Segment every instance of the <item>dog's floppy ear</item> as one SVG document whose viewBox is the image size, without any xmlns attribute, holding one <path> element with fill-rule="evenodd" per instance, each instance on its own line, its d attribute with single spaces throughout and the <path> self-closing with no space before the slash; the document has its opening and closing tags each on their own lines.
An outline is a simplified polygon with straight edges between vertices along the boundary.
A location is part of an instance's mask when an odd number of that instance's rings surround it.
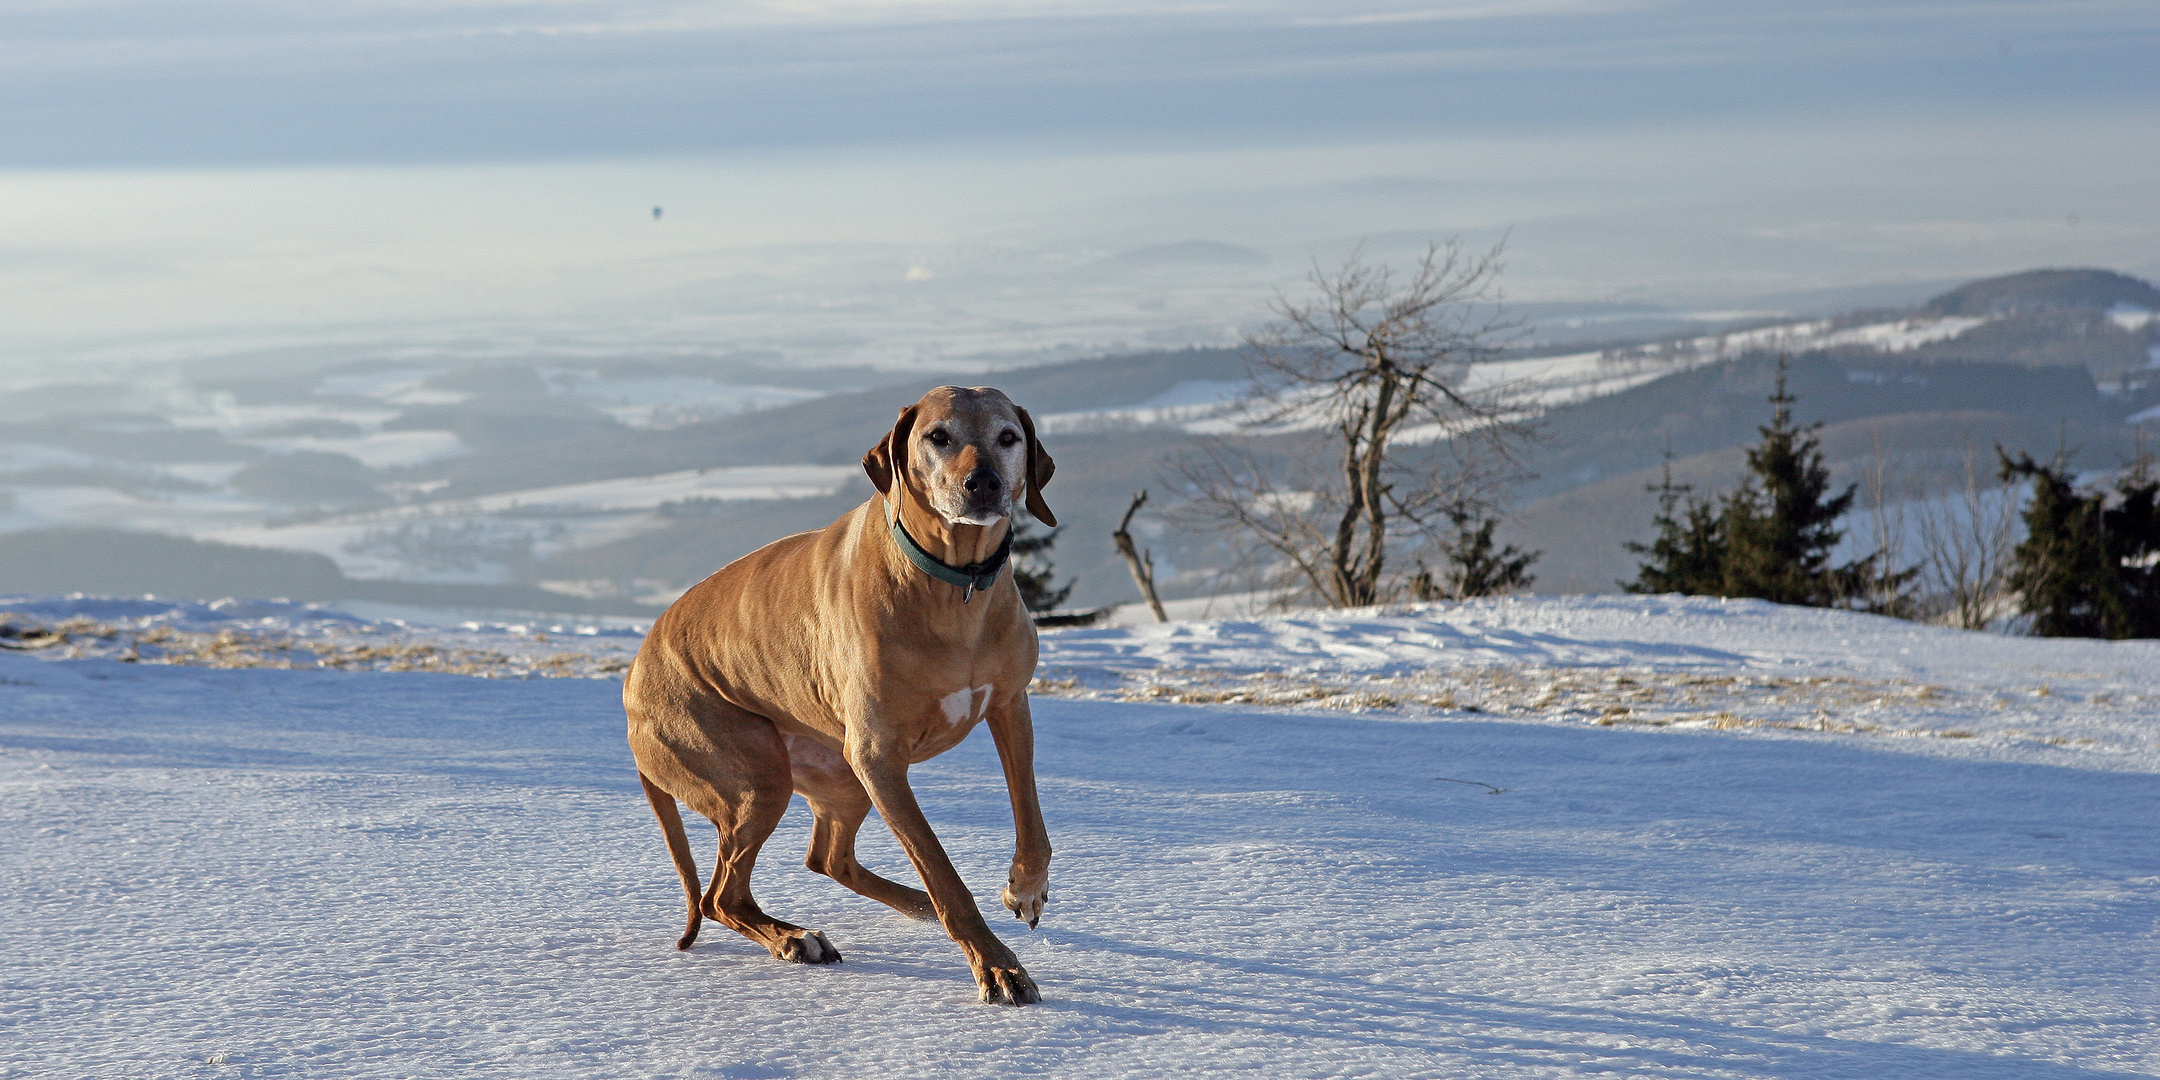
<svg viewBox="0 0 2160 1080">
<path fill-rule="evenodd" d="M 1056 527 L 1057 520 L 1040 494 L 1041 488 L 1052 478 L 1055 468 L 1054 461 L 1041 445 L 1031 416 L 1026 409 L 1015 406 L 1027 443 L 1026 482 L 1026 506 L 1032 516 L 1046 525 Z"/>
<path fill-rule="evenodd" d="M 900 411 L 894 427 L 863 456 L 862 463 L 865 471 L 880 494 L 889 494 L 896 479 L 905 475 L 908 458 L 908 442 L 918 411 L 919 405 L 910 405 Z"/>
</svg>

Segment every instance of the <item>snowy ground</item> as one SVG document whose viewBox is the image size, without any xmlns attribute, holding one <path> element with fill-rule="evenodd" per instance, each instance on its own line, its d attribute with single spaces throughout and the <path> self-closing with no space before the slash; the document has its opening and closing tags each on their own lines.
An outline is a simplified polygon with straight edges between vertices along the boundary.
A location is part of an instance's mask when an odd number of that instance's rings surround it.
<svg viewBox="0 0 2160 1080">
<path fill-rule="evenodd" d="M 0 603 L 16 637 L 75 618 L 116 632 L 0 654 L 0 925 L 0 1076 L 528 1077 L 535 1076 L 1538 1076 L 2087 1078 L 2160 1074 L 2160 644 L 1997 639 L 1845 614 L 1671 598 L 1563 598 L 1046 634 L 1038 767 L 1058 861 L 1041 931 L 993 918 L 1045 990 L 1043 1004 L 1019 1011 L 978 1005 L 964 963 L 935 926 L 910 923 L 799 867 L 808 815 L 792 813 L 768 847 L 756 884 L 769 911 L 826 930 L 848 960 L 830 969 L 782 965 L 718 928 L 678 954 L 679 894 L 622 744 L 614 681 L 198 666 L 216 656 L 112 658 L 127 633 L 311 635 L 320 609 L 124 610 L 85 600 Z M 930 817 L 991 913 L 1012 830 L 993 751 L 981 734 L 913 774 Z M 866 863 L 905 874 L 897 847 L 874 821 L 864 831 Z M 477 626 L 444 632 L 509 643 L 534 629 Z M 348 619 L 350 634 L 436 633 Z M 564 629 L 598 653 L 621 643 Z"/>
</svg>

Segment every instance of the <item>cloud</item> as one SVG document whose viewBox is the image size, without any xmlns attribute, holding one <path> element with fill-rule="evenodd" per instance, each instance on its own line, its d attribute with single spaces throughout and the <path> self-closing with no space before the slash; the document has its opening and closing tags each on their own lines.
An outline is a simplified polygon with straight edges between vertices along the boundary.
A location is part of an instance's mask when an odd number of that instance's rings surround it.
<svg viewBox="0 0 2160 1080">
<path fill-rule="evenodd" d="M 101 167 L 558 160 L 790 147 L 1059 140 L 1103 147 L 1196 143 L 1225 146 L 1655 125 L 1828 110 L 2033 108 L 2160 98 L 2148 71 L 2160 20 L 2148 3 L 1605 3 L 1571 0 L 1088 3 L 1075 0 L 809 3 L 469 2 L 393 3 L 113 0 L 15 6 L 0 39 L 0 165 Z"/>
<path fill-rule="evenodd" d="M 2160 15 L 2149 0 L 1963 3 L 1827 0 L 889 0 L 697 3 L 642 0 L 12 0 L 0 41 L 0 313 L 19 343 L 131 334 L 250 334 L 263 327 L 488 325 L 487 340 L 547 320 L 579 350 L 621 341 L 789 343 L 842 321 L 850 343 L 804 353 L 847 362 L 1095 347 L 1180 326 L 1235 326 L 1266 294 L 1266 276 L 1201 281 L 1142 310 L 1117 289 L 1075 299 L 1063 269 L 1127 249 L 1196 238 L 1263 250 L 1292 283 L 1309 256 L 1396 233 L 1408 252 L 1435 234 L 1514 235 L 1509 289 L 1529 299 L 1656 294 L 1711 299 L 1898 277 L 1946 278 L 2044 264 L 2130 265 L 2147 259 L 2160 229 L 2160 83 L 2150 77 Z M 992 289 L 1032 281 L 1009 303 Z"/>
</svg>

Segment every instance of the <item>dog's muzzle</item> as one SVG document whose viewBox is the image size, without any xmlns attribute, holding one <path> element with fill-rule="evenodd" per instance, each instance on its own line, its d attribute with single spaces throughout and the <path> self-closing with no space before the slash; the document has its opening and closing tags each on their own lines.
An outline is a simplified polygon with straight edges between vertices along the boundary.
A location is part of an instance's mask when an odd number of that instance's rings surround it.
<svg viewBox="0 0 2160 1080">
<path fill-rule="evenodd" d="M 1010 514 L 1012 502 L 1010 490 L 996 470 L 984 467 L 971 471 L 962 484 L 964 491 L 962 512 L 956 520 L 970 524 L 987 526 Z"/>
</svg>

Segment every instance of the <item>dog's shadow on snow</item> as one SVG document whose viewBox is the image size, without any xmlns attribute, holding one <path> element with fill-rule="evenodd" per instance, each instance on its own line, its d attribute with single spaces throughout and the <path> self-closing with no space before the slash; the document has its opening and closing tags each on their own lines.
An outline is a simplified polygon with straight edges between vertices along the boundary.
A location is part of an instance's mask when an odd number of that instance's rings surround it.
<svg viewBox="0 0 2160 1080">
<path fill-rule="evenodd" d="M 1081 1000 L 1082 996 L 1132 998 L 1131 985 L 1089 980 L 1083 964 L 1068 964 L 1046 991 L 1042 1008 L 1086 1016 L 1106 1029 L 1136 1035 L 1240 1031 L 1254 1036 L 1295 1039 L 1307 1045 L 1338 1044 L 1344 1048 L 1391 1047 L 1426 1053 L 1470 1067 L 1560 1068 L 1595 1056 L 1599 1068 L 1621 1075 L 1720 1075 L 1735 1071 L 1771 1077 L 1873 1076 L 1892 1077 L 1946 1076 L 1969 1080 L 2098 1080 L 2145 1075 L 1972 1051 L 1776 1031 L 1699 1018 L 1613 1008 L 1521 1001 L 1500 997 L 1399 987 L 1275 962 L 1236 959 L 1066 929 L 1059 932 L 1060 945 L 1220 972 L 1220 977 L 1202 981 L 1165 978 L 1152 992 L 1185 1003 L 1177 1008 Z M 1252 987 L 1252 976 L 1264 977 L 1270 985 Z M 1654 1045 L 1621 1045 L 1623 1039 Z"/>
</svg>

